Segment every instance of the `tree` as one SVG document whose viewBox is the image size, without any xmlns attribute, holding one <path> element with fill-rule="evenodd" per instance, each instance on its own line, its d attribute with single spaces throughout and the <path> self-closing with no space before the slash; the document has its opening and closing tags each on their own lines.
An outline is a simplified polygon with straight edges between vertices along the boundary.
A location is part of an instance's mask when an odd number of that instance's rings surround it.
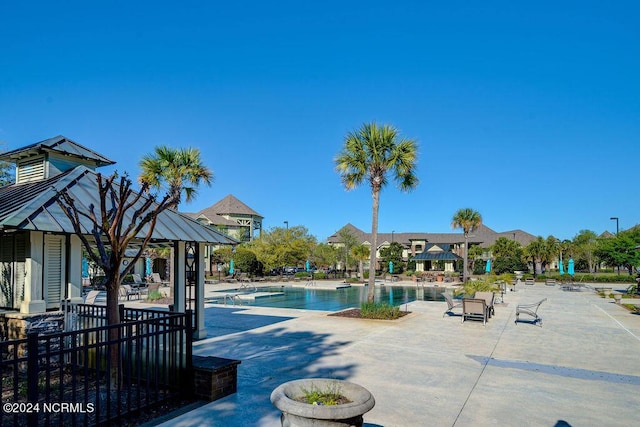
<svg viewBox="0 0 640 427">
<path fill-rule="evenodd" d="M 478 212 L 470 208 L 464 208 L 457 211 L 453 216 L 451 225 L 453 229 L 463 228 L 463 230 L 465 243 L 463 257 L 463 284 L 468 280 L 468 242 L 469 234 L 478 228 L 482 223 L 482 217 Z"/>
<path fill-rule="evenodd" d="M 467 253 L 468 256 L 470 260 L 470 264 L 471 270 L 475 275 L 476 267 L 476 260 L 481 259 L 484 252 L 483 248 L 479 245 L 472 245 L 469 249 Z"/>
<path fill-rule="evenodd" d="M 333 246 L 326 243 L 318 243 L 313 250 L 311 258 L 315 265 L 324 266 L 335 268 L 338 260 L 338 249 Z"/>
<path fill-rule="evenodd" d="M 576 256 L 585 261 L 588 267 L 590 273 L 594 273 L 597 261 L 596 258 L 596 252 L 598 245 L 598 238 L 596 233 L 590 230 L 580 230 L 573 240 L 573 245 L 576 252 Z"/>
<path fill-rule="evenodd" d="M 394 272 L 401 273 L 403 270 L 403 247 L 400 243 L 396 242 L 392 242 L 389 246 L 384 248 L 380 250 L 380 256 L 383 263 L 383 270 L 388 271 L 389 262 L 392 262 L 394 267 Z"/>
<path fill-rule="evenodd" d="M 398 129 L 389 125 L 378 126 L 375 122 L 361 125 L 358 130 L 350 132 L 346 135 L 343 149 L 338 154 L 335 159 L 336 168 L 346 189 L 351 190 L 357 188 L 363 181 L 368 180 L 371 189 L 372 199 L 372 238 L 370 256 L 368 302 L 374 302 L 377 237 L 379 206 L 380 193 L 388 181 L 387 175 L 391 173 L 401 191 L 408 191 L 416 187 L 418 183 L 418 179 L 415 173 L 417 158 L 417 143 L 413 140 L 400 138 Z"/>
<path fill-rule="evenodd" d="M 361 280 L 364 280 L 363 261 L 367 259 L 370 255 L 370 248 L 365 245 L 362 244 L 351 247 L 351 253 L 354 259 L 358 260 L 358 269 Z"/>
<path fill-rule="evenodd" d="M 140 192 L 134 192 L 131 187 L 132 183 L 125 174 L 116 185 L 114 181 L 118 178 L 116 173 L 105 179 L 98 173 L 96 177 L 100 206 L 89 205 L 87 209 L 80 207 L 65 189 L 58 194 L 57 202 L 70 221 L 76 234 L 82 242 L 86 253 L 91 259 L 105 273 L 105 284 L 107 295 L 107 323 L 111 325 L 120 323 L 118 304 L 118 295 L 123 278 L 132 271 L 134 265 L 141 256 L 152 236 L 158 215 L 175 204 L 175 201 L 169 193 L 157 204 L 154 196 L 150 195 L 148 185 L 144 184 Z M 110 374 L 114 380 L 111 384 L 119 384 L 117 378 L 120 355 L 118 346 L 112 346 L 109 356 L 112 368 Z M 120 272 L 120 267 L 125 257 L 125 252 L 133 240 L 142 238 L 142 242 L 130 263 Z M 112 327 L 109 331 L 109 339 L 115 341 L 118 337 L 119 329 Z"/>
<path fill-rule="evenodd" d="M 624 266 L 628 271 L 630 275 L 633 274 L 633 267 L 640 265 L 640 251 L 634 249 L 640 245 L 640 228 L 632 228 L 632 229 L 619 232 L 617 236 L 600 239 L 596 253 L 599 258 L 607 264 L 611 266 Z"/>
<path fill-rule="evenodd" d="M 143 185 L 141 191 L 137 193 L 131 189 L 131 180 L 125 175 L 121 177 L 118 185 L 113 182 L 118 178 L 116 173 L 105 179 L 98 173 L 96 177 L 100 201 L 99 208 L 90 203 L 87 211 L 80 208 L 66 190 L 59 194 L 58 203 L 68 218 L 81 241 L 88 256 L 104 272 L 107 292 L 107 316 L 108 324 L 119 324 L 118 293 L 123 278 L 130 273 L 151 238 L 159 214 L 172 206 L 176 201 L 168 194 L 157 204 L 155 197 L 149 194 L 147 185 Z M 142 235 L 142 243 L 132 261 L 120 272 L 120 268 L 130 242 Z M 83 228 L 87 221 L 91 226 L 89 231 L 92 241 L 86 236 L 86 232 Z"/>
<path fill-rule="evenodd" d="M 255 253 L 248 249 L 240 247 L 238 247 L 233 257 L 235 265 L 235 268 L 243 272 L 245 272 L 251 275 L 262 275 L 262 263 L 258 261 Z"/>
<path fill-rule="evenodd" d="M 342 242 L 342 249 L 344 264 L 345 269 L 349 270 L 351 266 L 351 249 L 357 245 L 358 245 L 358 240 L 351 230 L 347 228 L 343 228 L 337 233 L 341 244 Z"/>
<path fill-rule="evenodd" d="M 0 187 L 9 184 L 13 182 L 13 165 L 8 162 L 0 160 Z M 6 151 L 1 146 L 5 144 L 0 144 L 0 153 Z"/>
<path fill-rule="evenodd" d="M 541 273 L 542 265 L 543 261 L 547 255 L 548 249 L 546 242 L 543 237 L 539 236 L 538 235 L 537 239 L 529 243 L 525 248 L 525 252 L 532 261 L 534 266 L 534 277 Z"/>
<path fill-rule="evenodd" d="M 316 240 L 314 236 L 310 235 L 307 228 L 303 226 L 295 226 L 287 229 L 280 227 L 275 227 L 262 233 L 261 237 L 243 245 L 245 248 L 249 249 L 255 253 L 258 260 L 268 269 L 287 266 L 301 266 L 311 255 L 316 245 Z"/>
<path fill-rule="evenodd" d="M 210 185 L 213 179 L 213 172 L 202 163 L 199 150 L 195 148 L 177 149 L 166 146 L 155 147 L 154 154 L 145 155 L 140 162 L 141 173 L 138 179 L 141 184 L 147 184 L 152 188 L 160 189 L 164 186 L 167 192 L 175 202 L 176 210 L 181 201 L 183 191 L 187 202 L 193 200 L 201 183 Z"/>
<path fill-rule="evenodd" d="M 202 163 L 199 150 L 195 148 L 173 148 L 166 146 L 159 146 L 154 148 L 154 153 L 146 155 L 140 160 L 141 175 L 137 178 L 141 185 L 146 185 L 152 188 L 160 189 L 164 187 L 173 203 L 171 207 L 177 210 L 182 198 L 183 191 L 187 202 L 193 200 L 201 183 L 210 185 L 213 179 L 213 172 Z M 172 247 L 168 262 L 170 282 L 173 287 L 173 265 L 174 256 Z"/>
<path fill-rule="evenodd" d="M 520 244 L 514 240 L 503 237 L 499 237 L 490 248 L 491 253 L 494 260 L 492 268 L 495 274 L 499 274 L 516 271 L 523 271 L 528 270 L 527 264 L 523 262 L 523 251 Z"/>
</svg>

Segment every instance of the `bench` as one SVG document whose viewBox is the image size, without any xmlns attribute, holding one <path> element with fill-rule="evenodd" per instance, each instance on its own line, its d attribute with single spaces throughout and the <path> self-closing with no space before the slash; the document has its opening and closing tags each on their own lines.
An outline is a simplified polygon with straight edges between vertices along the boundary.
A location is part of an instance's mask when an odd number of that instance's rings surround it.
<svg viewBox="0 0 640 427">
<path fill-rule="evenodd" d="M 545 298 L 535 303 L 525 304 L 521 304 L 517 305 L 516 310 L 516 318 L 515 322 L 516 326 L 520 320 L 519 318 L 520 314 L 525 314 L 533 317 L 533 320 L 528 322 L 535 324 L 537 323 L 542 327 L 542 319 L 537 313 L 540 306 L 547 299 Z"/>
<path fill-rule="evenodd" d="M 546 279 L 545 281 L 545 285 L 548 286 L 555 286 L 556 284 L 556 280 L 554 279 Z"/>
<path fill-rule="evenodd" d="M 528 278 L 526 279 L 525 280 L 525 285 L 533 285 L 535 284 L 535 280 L 532 278 Z"/>
</svg>

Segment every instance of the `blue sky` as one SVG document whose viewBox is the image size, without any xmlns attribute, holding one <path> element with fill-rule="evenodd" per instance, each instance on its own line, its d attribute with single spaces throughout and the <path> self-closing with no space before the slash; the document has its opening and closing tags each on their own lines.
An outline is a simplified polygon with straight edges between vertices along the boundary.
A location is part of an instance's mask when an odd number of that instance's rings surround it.
<svg viewBox="0 0 640 427">
<path fill-rule="evenodd" d="M 137 177 L 139 159 L 159 144 L 200 147 L 205 162 L 215 173 L 214 185 L 202 188 L 195 202 L 181 206 L 183 211 L 199 211 L 231 193 L 265 217 L 264 228 L 304 225 L 322 241 L 349 222 L 368 232 L 371 225 L 371 198 L 368 186 L 346 193 L 332 163 L 347 133 L 370 121 L 392 124 L 419 143 L 418 189 L 404 194 L 390 184 L 382 193 L 379 226 L 381 232 L 449 232 L 454 211 L 467 206 L 481 212 L 485 224 L 497 231 L 520 229 L 536 235 L 571 238 L 582 229 L 615 231 L 615 215 L 622 230 L 638 223 L 638 189 L 640 118 L 640 32 L 637 2 L 555 1 L 415 2 L 401 1 L 303 2 L 211 2 L 207 1 L 5 2 L 0 8 L 0 140 L 8 150 L 62 134 L 117 161 L 116 169 Z"/>
</svg>

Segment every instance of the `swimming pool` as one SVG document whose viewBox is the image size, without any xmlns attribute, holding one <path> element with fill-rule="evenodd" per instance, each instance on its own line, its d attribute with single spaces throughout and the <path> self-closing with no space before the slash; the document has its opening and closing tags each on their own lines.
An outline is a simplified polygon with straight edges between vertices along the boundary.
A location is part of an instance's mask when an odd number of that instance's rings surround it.
<svg viewBox="0 0 640 427">
<path fill-rule="evenodd" d="M 310 310 L 337 311 L 352 307 L 359 307 L 361 303 L 367 301 L 368 287 L 364 286 L 356 286 L 341 289 L 331 290 L 285 286 L 260 288 L 260 292 L 273 292 L 273 296 L 266 296 L 252 300 L 242 300 L 242 305 L 269 307 L 302 309 Z M 388 286 L 375 286 L 375 301 L 387 303 L 394 306 L 399 306 L 403 304 L 417 300 L 430 301 L 439 301 L 445 299 L 441 296 L 446 288 L 438 287 Z M 209 298 L 210 302 L 224 303 L 224 298 Z"/>
</svg>

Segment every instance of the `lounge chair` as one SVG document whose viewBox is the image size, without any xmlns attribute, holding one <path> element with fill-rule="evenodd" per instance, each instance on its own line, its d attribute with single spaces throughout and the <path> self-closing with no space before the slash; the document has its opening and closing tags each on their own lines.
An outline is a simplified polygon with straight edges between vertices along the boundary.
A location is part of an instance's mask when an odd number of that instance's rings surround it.
<svg viewBox="0 0 640 427">
<path fill-rule="evenodd" d="M 477 299 L 484 299 L 486 303 L 487 309 L 487 318 L 489 318 L 493 315 L 495 315 L 494 300 L 495 302 L 495 293 L 488 291 L 482 291 L 480 292 L 476 292 L 474 298 Z"/>
<path fill-rule="evenodd" d="M 452 295 L 447 292 L 444 292 L 443 295 L 447 304 L 447 310 L 444 312 L 443 317 L 448 314 L 452 315 L 456 315 L 453 313 L 453 309 L 460 307 L 462 307 L 462 302 L 455 302 L 453 299 Z"/>
<path fill-rule="evenodd" d="M 151 282 L 154 283 L 158 283 L 164 286 L 171 284 L 168 282 L 162 281 L 162 280 L 159 274 L 160 273 L 152 273 L 151 276 Z"/>
<path fill-rule="evenodd" d="M 485 325 L 488 319 L 487 315 L 488 311 L 485 299 L 476 299 L 464 298 L 462 301 L 463 308 L 462 321 L 463 322 L 468 319 L 480 319 L 483 321 L 483 325 Z"/>
<path fill-rule="evenodd" d="M 515 321 L 516 325 L 520 321 L 519 316 L 521 314 L 526 314 L 533 317 L 533 320 L 528 322 L 535 324 L 537 323 L 542 327 L 542 319 L 537 313 L 540 306 L 543 302 L 548 299 L 545 298 L 535 303 L 525 304 L 521 304 L 517 305 L 516 310 L 516 319 Z"/>
<path fill-rule="evenodd" d="M 121 285 L 119 289 L 119 299 L 126 300 L 131 300 L 135 295 L 136 299 L 140 299 L 141 294 L 139 290 L 138 289 L 134 289 L 129 285 Z"/>
<path fill-rule="evenodd" d="M 90 290 L 85 297 L 84 302 L 84 304 L 95 304 L 98 297 L 101 291 L 97 290 Z"/>
</svg>

